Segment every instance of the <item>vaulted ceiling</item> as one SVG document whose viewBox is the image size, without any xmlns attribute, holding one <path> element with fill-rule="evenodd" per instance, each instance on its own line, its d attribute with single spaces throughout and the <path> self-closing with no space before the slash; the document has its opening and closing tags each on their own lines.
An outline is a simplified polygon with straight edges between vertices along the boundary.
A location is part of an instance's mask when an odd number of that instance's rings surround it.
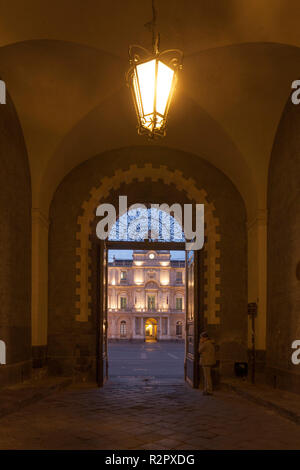
<svg viewBox="0 0 300 470">
<path fill-rule="evenodd" d="M 106 150 L 134 145 L 163 145 L 187 151 L 206 159 L 229 177 L 243 196 L 250 218 L 254 217 L 258 209 L 265 209 L 268 166 L 272 146 L 282 112 L 291 92 L 291 82 L 300 76 L 300 0 L 221 0 L 157 0 L 158 24 L 161 34 L 161 48 L 181 48 L 184 52 L 184 66 L 171 111 L 167 137 L 157 143 L 151 143 L 136 134 L 134 113 L 124 76 L 128 67 L 127 52 L 130 43 L 151 47 L 151 35 L 143 25 L 151 19 L 151 1 L 113 0 L 109 2 L 101 0 L 0 0 L 0 75 L 5 82 L 16 107 L 24 133 L 32 174 L 33 206 L 47 211 L 56 187 L 72 168 L 83 161 Z"/>
</svg>

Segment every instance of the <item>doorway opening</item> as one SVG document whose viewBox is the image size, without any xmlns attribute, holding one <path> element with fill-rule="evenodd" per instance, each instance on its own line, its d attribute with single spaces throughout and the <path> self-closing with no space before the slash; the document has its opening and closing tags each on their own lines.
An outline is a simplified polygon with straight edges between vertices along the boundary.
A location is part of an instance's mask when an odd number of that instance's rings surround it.
<svg viewBox="0 0 300 470">
<path fill-rule="evenodd" d="M 158 379 L 169 379 L 184 380 L 185 328 L 178 330 L 178 322 L 185 326 L 185 252 L 177 250 L 156 250 L 151 244 L 151 250 L 134 249 L 130 250 L 120 250 L 114 245 L 108 252 L 108 299 L 107 303 L 109 375 L 111 378 L 154 377 Z M 137 248 L 130 244 L 126 247 Z"/>
<path fill-rule="evenodd" d="M 203 277 L 203 261 L 200 252 L 186 251 L 182 229 L 174 218 L 171 224 L 171 239 L 166 242 L 161 229 L 163 225 L 161 215 L 157 220 L 157 231 L 153 239 L 153 232 L 148 232 L 148 239 L 144 236 L 144 240 L 121 240 L 117 237 L 123 230 L 121 216 L 111 232 L 112 236 L 107 241 L 98 243 L 99 264 L 99 307 L 97 365 L 98 383 L 101 387 L 110 376 L 140 376 L 162 377 L 172 373 L 185 380 L 194 387 L 198 387 L 198 344 L 199 330 L 204 313 L 203 303 L 204 289 L 200 282 Z M 128 213 L 126 219 L 124 224 L 128 224 Z M 174 361 L 173 367 L 168 363 Z"/>
<path fill-rule="evenodd" d="M 153 342 L 157 342 L 157 322 L 155 319 L 151 318 L 145 321 L 145 341 L 149 343 Z"/>
</svg>

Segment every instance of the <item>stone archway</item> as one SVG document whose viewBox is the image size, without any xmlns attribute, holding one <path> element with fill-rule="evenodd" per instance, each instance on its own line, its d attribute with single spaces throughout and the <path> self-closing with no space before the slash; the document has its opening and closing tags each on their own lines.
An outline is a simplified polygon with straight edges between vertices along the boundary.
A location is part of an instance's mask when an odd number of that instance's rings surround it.
<svg viewBox="0 0 300 470">
<path fill-rule="evenodd" d="M 111 190 L 116 191 L 122 183 L 130 184 L 135 180 L 142 182 L 148 177 L 154 182 L 161 181 L 166 185 L 173 184 L 180 191 L 184 191 L 189 199 L 205 205 L 205 219 L 206 223 L 205 234 L 207 241 L 205 245 L 205 292 L 205 314 L 208 324 L 220 324 L 220 302 L 219 304 L 221 278 L 220 273 L 220 250 L 219 245 L 220 241 L 219 220 L 215 213 L 215 207 L 213 203 L 208 201 L 206 190 L 197 188 L 195 181 L 191 178 L 185 178 L 179 170 L 172 171 L 167 166 L 153 167 L 150 163 L 143 166 L 132 165 L 126 170 L 117 170 L 112 177 L 104 177 L 99 186 L 90 190 L 90 197 L 82 203 L 83 214 L 77 218 L 78 228 L 76 235 L 79 244 L 76 248 L 77 259 L 76 264 L 76 318 L 77 322 L 87 322 L 91 314 L 91 261 L 90 251 L 92 247 L 91 239 L 92 223 L 95 217 L 96 208 L 102 200 L 108 196 Z"/>
</svg>

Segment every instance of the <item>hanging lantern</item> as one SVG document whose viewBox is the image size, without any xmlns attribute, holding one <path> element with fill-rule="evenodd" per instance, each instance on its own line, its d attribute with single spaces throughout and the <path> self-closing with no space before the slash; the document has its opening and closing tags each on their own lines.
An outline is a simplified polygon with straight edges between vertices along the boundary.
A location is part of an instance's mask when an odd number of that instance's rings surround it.
<svg viewBox="0 0 300 470">
<path fill-rule="evenodd" d="M 138 121 L 138 133 L 147 135 L 151 138 L 158 136 L 164 136 L 166 133 L 166 126 L 168 113 L 177 80 L 178 70 L 182 68 L 182 61 L 183 55 L 182 51 L 176 49 L 159 52 L 159 34 L 155 32 L 156 22 L 156 12 L 153 3 L 153 20 L 148 24 L 152 30 L 153 36 L 153 53 L 140 46 L 130 46 L 129 51 L 129 55 L 131 67 L 127 74 L 127 83 L 131 90 Z"/>
</svg>

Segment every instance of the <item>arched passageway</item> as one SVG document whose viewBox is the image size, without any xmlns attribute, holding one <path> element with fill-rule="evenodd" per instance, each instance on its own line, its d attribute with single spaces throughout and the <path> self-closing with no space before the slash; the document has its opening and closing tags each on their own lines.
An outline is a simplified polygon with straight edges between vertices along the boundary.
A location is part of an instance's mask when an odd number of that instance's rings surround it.
<svg viewBox="0 0 300 470">
<path fill-rule="evenodd" d="M 48 334 L 49 368 L 52 374 L 72 375 L 94 379 L 96 342 L 95 332 L 96 312 L 95 296 L 96 288 L 93 248 L 93 239 L 96 240 L 96 208 L 100 202 L 109 202 L 117 206 L 119 195 L 128 195 L 128 205 L 135 203 L 188 203 L 192 201 L 205 203 L 206 236 L 204 266 L 205 283 L 204 288 L 205 315 L 208 328 L 218 343 L 222 374 L 232 374 L 234 361 L 247 359 L 247 322 L 246 311 L 247 297 L 245 209 L 241 197 L 226 177 L 216 169 L 204 162 L 195 161 L 193 156 L 168 149 L 156 147 L 143 151 L 139 148 L 124 149 L 118 153 L 128 157 L 117 162 L 121 169 L 114 169 L 116 162 L 111 152 L 95 157 L 72 171 L 59 187 L 52 202 L 49 244 L 49 329 Z M 76 193 L 70 190 L 74 184 L 78 185 Z M 133 162 L 128 167 L 128 158 Z M 234 246 L 235 256 L 231 253 Z"/>
</svg>

